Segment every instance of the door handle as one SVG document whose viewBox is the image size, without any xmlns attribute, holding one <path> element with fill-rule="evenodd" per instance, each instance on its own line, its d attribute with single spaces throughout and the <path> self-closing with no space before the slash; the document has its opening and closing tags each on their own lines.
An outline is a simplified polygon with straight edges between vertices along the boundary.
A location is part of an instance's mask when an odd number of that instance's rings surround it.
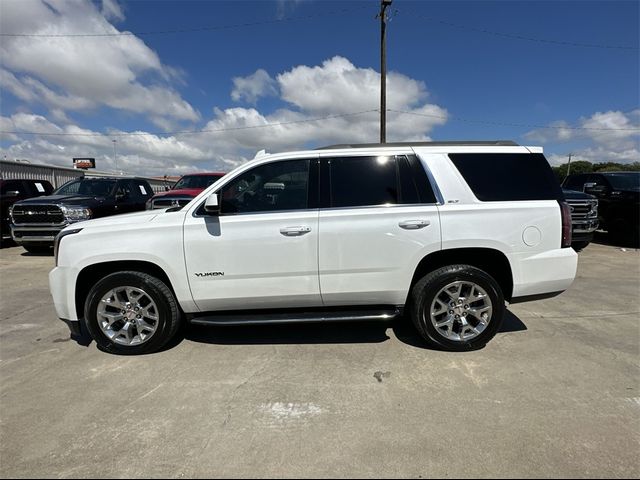
<svg viewBox="0 0 640 480">
<path fill-rule="evenodd" d="M 406 221 L 402 221 L 398 224 L 401 228 L 409 230 L 420 229 L 426 227 L 430 225 L 430 221 L 428 220 L 404 220 Z"/>
<path fill-rule="evenodd" d="M 280 229 L 280 233 L 285 236 L 300 236 L 310 232 L 311 228 L 307 226 L 294 226 L 292 227 L 284 227 Z"/>
</svg>

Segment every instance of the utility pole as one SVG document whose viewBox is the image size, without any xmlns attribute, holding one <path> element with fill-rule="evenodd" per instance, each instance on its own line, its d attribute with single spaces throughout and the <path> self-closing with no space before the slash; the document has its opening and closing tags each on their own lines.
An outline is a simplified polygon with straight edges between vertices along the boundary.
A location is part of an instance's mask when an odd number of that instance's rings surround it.
<svg viewBox="0 0 640 480">
<path fill-rule="evenodd" d="M 571 161 L 572 153 L 570 153 L 568 159 L 568 164 L 567 173 L 565 178 L 569 176 L 570 172 L 570 165 Z"/>
<path fill-rule="evenodd" d="M 392 4 L 392 0 L 381 0 L 381 10 L 379 14 L 381 29 L 381 85 L 380 108 L 380 143 L 386 143 L 386 19 L 387 21 L 386 13 L 386 9 Z"/>
<path fill-rule="evenodd" d="M 114 161 L 115 167 L 114 167 L 117 174 L 117 159 L 116 148 L 116 144 L 117 140 L 116 139 L 112 139 L 114 150 Z"/>
</svg>

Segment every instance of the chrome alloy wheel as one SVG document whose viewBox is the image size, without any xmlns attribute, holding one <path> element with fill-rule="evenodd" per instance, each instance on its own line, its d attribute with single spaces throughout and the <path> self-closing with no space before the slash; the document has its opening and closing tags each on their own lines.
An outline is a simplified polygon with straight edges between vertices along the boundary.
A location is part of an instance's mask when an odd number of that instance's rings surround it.
<svg viewBox="0 0 640 480">
<path fill-rule="evenodd" d="M 490 323 L 492 316 L 492 303 L 486 291 L 476 284 L 469 281 L 455 281 L 447 285 L 438 292 L 431 304 L 429 312 L 431 322 L 438 333 L 448 340 L 457 341 L 468 341 L 480 335 Z"/>
<path fill-rule="evenodd" d="M 112 289 L 101 298 L 97 308 L 97 323 L 104 334 L 115 343 L 126 346 L 133 346 L 142 344 L 149 340 L 156 331 L 159 318 L 158 309 L 155 303 L 144 290 L 129 286 L 123 286 Z"/>
</svg>

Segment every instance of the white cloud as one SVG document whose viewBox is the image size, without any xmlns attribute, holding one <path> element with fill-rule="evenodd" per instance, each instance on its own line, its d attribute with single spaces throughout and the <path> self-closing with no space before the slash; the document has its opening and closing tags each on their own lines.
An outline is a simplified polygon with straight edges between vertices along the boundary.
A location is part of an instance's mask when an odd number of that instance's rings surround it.
<svg viewBox="0 0 640 480">
<path fill-rule="evenodd" d="M 125 18 L 121 7 L 116 0 L 102 0 L 102 5 L 101 12 L 104 17 L 109 20 L 114 21 L 123 21 Z"/>
<path fill-rule="evenodd" d="M 212 116 L 201 129 L 209 131 L 197 134 L 180 134 L 171 136 L 137 135 L 117 137 L 118 165 L 130 173 L 162 175 L 201 170 L 228 170 L 254 156 L 255 152 L 262 149 L 272 152 L 339 143 L 360 143 L 377 142 L 379 137 L 379 113 L 375 111 L 354 115 L 344 115 L 378 108 L 380 75 L 372 69 L 355 67 L 347 58 L 335 57 L 317 66 L 297 66 L 276 76 L 271 85 L 281 96 L 282 108 L 265 113 L 254 107 L 215 108 Z M 440 106 L 426 102 L 428 94 L 424 83 L 391 71 L 388 76 L 388 99 L 390 107 L 419 115 L 408 115 L 388 112 L 387 137 L 388 141 L 412 141 L 429 140 L 433 128 L 446 122 L 448 112 Z M 90 136 L 38 137 L 22 136 L 5 151 L 9 158 L 28 158 L 32 161 L 68 165 L 72 156 L 96 157 L 99 169 L 113 170 L 113 144 L 110 137 Z M 62 119 L 56 120 L 28 114 L 15 114 L 2 120 L 3 126 L 9 122 L 11 127 L 2 130 L 70 133 L 93 133 Z M 244 99 L 253 91 L 246 85 L 239 85 L 238 95 Z M 152 120 L 159 124 L 166 117 L 162 116 Z M 169 128 L 171 124 L 161 124 L 162 128 Z"/>
<path fill-rule="evenodd" d="M 2 75 L 3 86 L 23 100 L 43 103 L 48 107 L 66 111 L 83 110 L 104 105 L 112 108 L 145 115 L 168 118 L 179 121 L 195 122 L 200 118 L 198 113 L 168 82 L 177 77 L 177 70 L 162 64 L 157 54 L 134 35 L 107 37 L 5 37 L 0 44 L 0 54 L 3 59 L 3 67 L 11 73 Z M 99 12 L 94 4 L 87 0 L 23 0 L 19 2 L 4 2 L 0 19 L 0 30 L 7 33 L 18 32 L 55 35 L 81 32 L 99 34 L 119 32 L 106 18 L 124 18 L 119 5 L 114 1 L 103 1 L 103 13 Z"/>
<path fill-rule="evenodd" d="M 551 143 L 574 142 L 583 144 L 584 146 L 572 149 L 572 160 L 585 160 L 595 163 L 611 161 L 621 163 L 630 163 L 640 160 L 640 109 L 629 112 L 613 111 L 597 112 L 588 117 L 579 118 L 578 128 L 569 128 L 569 123 L 565 121 L 558 121 L 550 124 L 548 129 L 536 129 L 526 133 L 523 138 L 542 143 Z M 553 165 L 566 163 L 568 155 L 552 153 L 547 157 Z"/>
<path fill-rule="evenodd" d="M 258 69 L 255 73 L 246 77 L 237 77 L 233 78 L 233 83 L 234 87 L 232 91 L 231 96 L 234 101 L 245 101 L 254 105 L 259 97 L 277 95 L 276 83 L 264 69 Z"/>
</svg>

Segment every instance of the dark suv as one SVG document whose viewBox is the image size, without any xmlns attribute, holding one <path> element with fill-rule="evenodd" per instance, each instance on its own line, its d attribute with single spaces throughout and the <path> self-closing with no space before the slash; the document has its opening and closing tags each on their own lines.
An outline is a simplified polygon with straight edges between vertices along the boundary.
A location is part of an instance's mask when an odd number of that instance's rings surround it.
<svg viewBox="0 0 640 480">
<path fill-rule="evenodd" d="M 146 201 L 153 196 L 152 188 L 146 180 L 132 177 L 85 177 L 68 182 L 48 196 L 16 202 L 10 210 L 12 237 L 16 243 L 23 246 L 27 251 L 40 253 L 49 251 L 53 246 L 57 233 L 69 224 L 98 217 L 144 210 Z"/>
<path fill-rule="evenodd" d="M 602 172 L 571 175 L 566 178 L 563 183 L 564 188 L 581 191 L 593 195 L 598 198 L 599 219 L 601 227 L 607 230 L 612 241 L 618 243 L 638 245 L 640 238 L 640 172 Z"/>
<path fill-rule="evenodd" d="M 53 192 L 53 186 L 46 180 L 40 180 L 10 179 L 8 180 L 0 180 L 0 211 L 1 215 L 0 220 L 0 228 L 1 238 L 3 242 L 11 239 L 9 211 L 10 207 L 17 202 L 28 198 L 49 195 Z"/>
</svg>

